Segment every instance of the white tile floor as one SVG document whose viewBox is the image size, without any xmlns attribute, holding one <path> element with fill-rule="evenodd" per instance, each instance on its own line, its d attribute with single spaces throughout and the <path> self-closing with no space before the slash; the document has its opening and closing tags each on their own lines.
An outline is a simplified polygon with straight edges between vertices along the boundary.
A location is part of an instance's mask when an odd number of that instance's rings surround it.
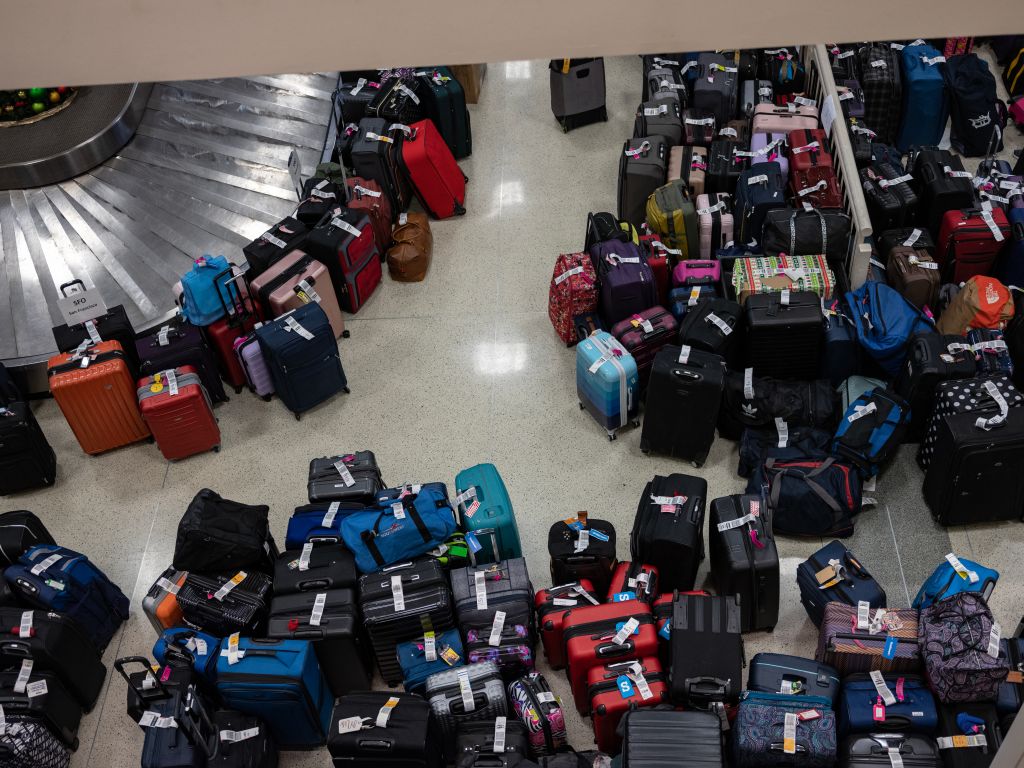
<svg viewBox="0 0 1024 768">
<path fill-rule="evenodd" d="M 577 405 L 573 376 L 574 354 L 557 340 L 546 315 L 547 290 L 556 254 L 582 248 L 587 211 L 615 209 L 615 173 L 621 144 L 630 133 L 641 80 L 638 61 L 631 57 L 607 61 L 609 122 L 563 134 L 549 112 L 546 62 L 532 61 L 490 65 L 479 106 L 471 107 L 475 153 L 463 166 L 470 179 L 466 217 L 434 224 L 435 253 L 429 276 L 421 285 L 386 282 L 350 326 L 352 337 L 342 343 L 342 359 L 353 390 L 296 421 L 278 402 L 265 403 L 246 392 L 217 409 L 223 434 L 223 450 L 169 465 L 152 445 L 142 444 L 94 458 L 83 455 L 53 402 L 42 402 L 37 413 L 60 459 L 57 487 L 6 501 L 7 506 L 36 510 L 62 543 L 89 554 L 132 598 L 133 615 L 106 655 L 107 664 L 120 655 L 148 654 L 155 636 L 139 610 L 140 598 L 171 558 L 177 521 L 193 494 L 204 485 L 240 501 L 270 504 L 274 532 L 280 540 L 292 508 L 304 502 L 308 459 L 336 451 L 370 448 L 376 452 L 388 482 L 441 480 L 452 484 L 457 470 L 481 461 L 493 461 L 505 477 L 517 513 L 535 586 L 549 585 L 545 535 L 551 523 L 581 508 L 614 523 L 619 531 L 619 556 L 628 557 L 627 535 L 643 484 L 655 473 L 693 472 L 689 465 L 639 452 L 639 430 L 624 431 L 614 443 Z M 892 605 L 907 604 L 922 580 L 950 549 L 999 569 L 1004 577 L 992 600 L 1004 628 L 1013 628 L 1024 612 L 1023 526 L 1010 524 L 947 531 L 932 523 L 919 494 L 921 475 L 907 448 L 880 481 L 877 507 L 863 512 L 851 545 L 885 585 Z M 96 710 L 83 721 L 74 768 L 126 768 L 137 765 L 143 734 L 124 714 L 125 686 L 115 675 Z M 822 542 L 782 539 L 782 609 L 776 631 L 747 636 L 747 656 L 763 649 L 812 655 L 817 633 L 798 603 L 794 568 Z M 733 444 L 719 440 L 702 470 L 713 496 L 742 492 Z M 570 741 L 580 749 L 593 744 L 589 724 L 569 711 Z M 283 768 L 325 766 L 328 758 L 321 752 L 285 754 Z M 552 672 L 548 677 L 567 702 L 565 678 Z"/>
</svg>

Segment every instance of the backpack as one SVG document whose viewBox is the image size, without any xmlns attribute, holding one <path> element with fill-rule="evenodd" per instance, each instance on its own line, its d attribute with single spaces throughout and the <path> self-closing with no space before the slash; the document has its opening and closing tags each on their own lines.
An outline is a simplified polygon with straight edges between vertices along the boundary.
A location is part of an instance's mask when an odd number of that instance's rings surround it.
<svg viewBox="0 0 1024 768">
<path fill-rule="evenodd" d="M 922 610 L 945 598 L 964 592 L 978 592 L 987 602 L 999 577 L 998 571 L 986 567 L 967 559 L 958 559 L 950 552 L 946 561 L 942 562 L 922 585 L 912 604 L 912 608 Z M 954 567 L 953 562 L 963 566 L 968 575 L 962 576 Z"/>
<path fill-rule="evenodd" d="M 676 260 L 683 260 L 699 258 L 699 233 L 695 203 L 690 197 L 688 184 L 684 180 L 678 179 L 658 188 L 648 199 L 646 207 L 646 220 L 651 229 L 660 236 L 664 245 L 682 252 Z"/>
<path fill-rule="evenodd" d="M 181 278 L 183 312 L 187 320 L 195 326 L 207 326 L 222 318 L 227 313 L 220 294 L 217 278 L 224 272 L 230 269 L 230 264 L 223 255 L 215 256 L 205 255 L 195 261 L 191 269 Z"/>
<path fill-rule="evenodd" d="M 911 413 L 910 405 L 902 398 L 884 388 L 873 388 L 863 393 L 851 402 L 836 432 L 832 447 L 833 455 L 856 466 L 867 476 L 877 475 L 881 464 L 888 460 L 902 442 L 910 423 Z"/>
<path fill-rule="evenodd" d="M 945 78 L 950 97 L 951 132 L 950 139 L 952 147 L 962 155 L 974 157 L 997 153 L 1003 150 L 1002 131 L 1006 121 L 1005 109 L 997 98 L 995 78 L 989 70 L 987 63 L 974 54 L 950 57 L 945 66 Z"/>
<path fill-rule="evenodd" d="M 590 212 L 588 216 L 587 227 L 584 250 L 590 252 L 593 245 L 610 240 L 628 242 L 631 238 L 638 243 L 638 234 L 634 234 L 636 229 L 627 222 L 619 220 L 614 214 L 607 212 Z"/>
<path fill-rule="evenodd" d="M 858 340 L 861 345 L 892 378 L 898 375 L 904 363 L 910 339 L 916 334 L 934 332 L 935 328 L 931 320 L 899 293 L 888 285 L 874 281 L 867 281 L 859 289 L 846 293 L 846 301 L 851 311 Z"/>
<path fill-rule="evenodd" d="M 955 335 L 964 335 L 973 328 L 1004 329 L 1015 313 L 1014 301 L 1008 288 L 995 278 L 977 275 L 969 278 L 951 300 L 948 307 L 942 313 L 936 326 L 940 333 Z"/>
<path fill-rule="evenodd" d="M 852 467 L 830 457 L 824 460 L 808 459 L 789 460 L 770 458 L 765 461 L 764 474 L 769 508 L 772 512 L 773 530 L 777 534 L 814 537 L 847 537 L 854 533 L 853 517 L 861 511 L 862 485 L 860 474 Z"/>
</svg>

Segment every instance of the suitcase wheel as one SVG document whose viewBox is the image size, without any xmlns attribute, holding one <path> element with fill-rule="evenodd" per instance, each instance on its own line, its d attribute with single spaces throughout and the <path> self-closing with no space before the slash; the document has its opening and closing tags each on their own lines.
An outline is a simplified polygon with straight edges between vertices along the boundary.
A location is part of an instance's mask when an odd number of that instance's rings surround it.
<svg viewBox="0 0 1024 768">
<path fill-rule="evenodd" d="M 639 418 L 632 420 L 631 424 L 634 428 L 638 428 L 641 426 L 641 422 Z"/>
<path fill-rule="evenodd" d="M 237 395 L 241 394 L 243 387 L 239 385 L 240 386 L 237 386 L 233 387 L 235 394 Z"/>
<path fill-rule="evenodd" d="M 219 453 L 221 449 L 221 445 L 217 445 L 212 448 L 213 453 Z"/>
<path fill-rule="evenodd" d="M 581 410 L 584 410 L 585 408 L 584 404 L 581 402 L 578 403 L 580 411 Z"/>
<path fill-rule="evenodd" d="M 347 386 L 342 389 L 342 391 L 346 394 L 350 394 L 351 392 L 350 388 L 347 387 Z"/>
<path fill-rule="evenodd" d="M 350 338 L 351 334 L 349 330 L 344 330 L 342 334 L 342 338 Z"/>
<path fill-rule="evenodd" d="M 454 208 L 454 214 L 460 216 L 466 214 L 466 209 L 461 205 L 456 202 Z"/>
<path fill-rule="evenodd" d="M 301 419 L 301 413 L 299 412 L 294 412 L 294 416 L 296 421 L 300 421 Z"/>
<path fill-rule="evenodd" d="M 702 461 L 698 461 L 694 460 L 696 461 L 691 461 L 691 465 L 695 468 L 700 468 L 704 465 Z"/>
<path fill-rule="evenodd" d="M 613 431 L 609 431 L 608 433 L 608 437 L 609 441 L 614 441 L 618 438 L 617 437 L 616 433 Z"/>
<path fill-rule="evenodd" d="M 270 402 L 272 399 L 272 395 L 263 395 L 262 398 L 264 402 Z"/>
</svg>

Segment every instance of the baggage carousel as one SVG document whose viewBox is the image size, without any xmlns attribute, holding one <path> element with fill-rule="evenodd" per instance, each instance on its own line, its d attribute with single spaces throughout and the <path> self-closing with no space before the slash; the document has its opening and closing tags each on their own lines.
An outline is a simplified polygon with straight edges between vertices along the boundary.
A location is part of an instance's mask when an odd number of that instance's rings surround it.
<svg viewBox="0 0 1024 768">
<path fill-rule="evenodd" d="M 56 349 L 50 328 L 65 321 L 58 307 L 61 285 L 79 278 L 101 294 L 107 306 L 123 305 L 137 331 L 152 327 L 174 312 L 172 287 L 199 254 L 223 254 L 236 263 L 242 259 L 241 248 L 295 208 L 296 194 L 287 166 L 293 149 L 307 177 L 322 157 L 332 122 L 331 100 L 338 73 L 311 74 L 79 88 L 73 102 L 49 118 L 0 129 L 0 358 L 31 391 L 45 391 L 45 361 Z"/>
</svg>

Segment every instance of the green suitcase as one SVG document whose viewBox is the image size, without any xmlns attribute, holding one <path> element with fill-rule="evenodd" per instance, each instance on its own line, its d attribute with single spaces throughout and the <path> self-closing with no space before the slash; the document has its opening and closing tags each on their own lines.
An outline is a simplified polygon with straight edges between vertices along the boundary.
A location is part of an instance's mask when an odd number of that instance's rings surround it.
<svg viewBox="0 0 1024 768">
<path fill-rule="evenodd" d="M 423 85 L 421 93 L 425 98 L 426 114 L 435 124 L 456 159 L 468 157 L 472 152 L 472 141 L 469 112 L 466 107 L 465 95 L 462 86 L 447 67 L 429 67 L 417 72 Z"/>
<path fill-rule="evenodd" d="M 473 553 L 476 563 L 481 564 L 522 557 L 522 548 L 512 506 L 504 482 L 492 463 L 477 465 L 462 471 L 456 476 L 456 488 L 459 495 L 455 501 L 461 520 L 461 528 L 476 539 L 481 548 Z M 471 549 L 476 549 L 471 538 L 466 536 Z"/>
</svg>

